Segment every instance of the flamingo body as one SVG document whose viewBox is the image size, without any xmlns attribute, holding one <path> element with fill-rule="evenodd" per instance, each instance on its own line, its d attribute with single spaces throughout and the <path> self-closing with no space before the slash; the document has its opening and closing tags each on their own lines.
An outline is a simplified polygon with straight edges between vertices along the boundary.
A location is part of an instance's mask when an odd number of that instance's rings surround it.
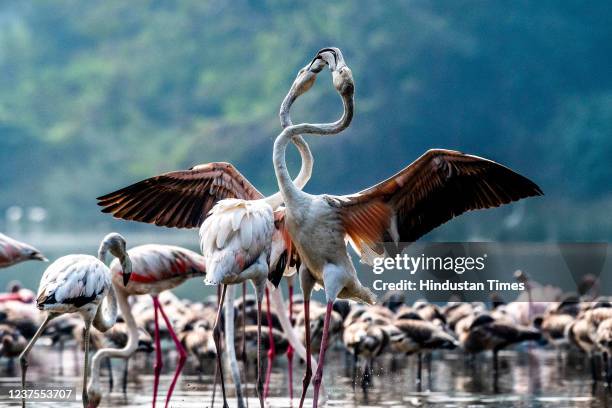
<svg viewBox="0 0 612 408">
<path fill-rule="evenodd" d="M 60 258 L 51 264 L 44 273 L 39 286 L 37 301 L 37 307 L 42 310 L 54 313 L 95 313 L 101 301 L 107 294 L 111 286 L 110 269 L 97 258 L 89 255 L 69 255 Z"/>
<path fill-rule="evenodd" d="M 205 260 L 201 255 L 187 249 L 175 246 L 151 244 L 134 247 L 127 252 L 130 258 L 133 271 L 129 281 L 125 287 L 121 287 L 122 277 L 122 266 L 116 259 L 111 265 L 112 281 L 117 290 L 120 301 L 120 306 L 130 328 L 129 332 L 132 337 L 138 337 L 138 330 L 126 297 L 132 295 L 152 295 L 155 324 L 154 336 L 156 353 L 156 361 L 154 372 L 153 406 L 155 406 L 159 381 L 163 363 L 161 358 L 160 335 L 158 320 L 160 313 L 165 323 L 179 355 L 177 367 L 166 396 L 165 407 L 169 404 L 173 391 L 188 355 L 175 332 L 168 317 L 159 301 L 158 296 L 161 292 L 175 288 L 190 278 L 206 275 L 207 271 Z M 103 356 L 112 356 L 128 358 L 136 351 L 138 342 L 135 338 L 132 342 L 128 342 L 123 348 L 109 348 L 100 350 L 94 357 L 94 368 L 95 376 L 88 387 L 90 394 L 95 396 L 95 406 L 100 402 L 101 396 L 98 383 L 99 379 L 97 371 Z"/>
<path fill-rule="evenodd" d="M 129 295 L 157 294 L 174 288 L 191 278 L 206 275 L 206 263 L 202 256 L 190 250 L 176 246 L 149 244 L 132 248 L 128 252 L 132 261 L 133 271 L 128 284 L 124 289 Z M 121 267 L 119 262 L 115 260 L 111 265 L 113 280 L 117 286 L 121 286 Z"/>
<path fill-rule="evenodd" d="M 274 225 L 274 219 L 272 207 L 263 200 L 226 199 L 218 202 L 200 228 L 201 251 L 205 255 L 208 272 L 206 278 L 207 284 L 231 284 L 240 283 L 252 277 L 242 276 L 242 272 L 257 261 L 263 254 L 266 264 L 269 257 Z"/>
</svg>

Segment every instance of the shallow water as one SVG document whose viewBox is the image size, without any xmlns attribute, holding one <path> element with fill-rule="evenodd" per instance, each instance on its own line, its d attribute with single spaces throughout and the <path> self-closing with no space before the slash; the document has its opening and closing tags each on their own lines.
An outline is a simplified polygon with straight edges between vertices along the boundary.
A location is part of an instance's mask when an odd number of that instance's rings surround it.
<svg viewBox="0 0 612 408">
<path fill-rule="evenodd" d="M 479 356 L 472 365 L 458 352 L 434 355 L 430 377 L 424 370 L 423 390 L 419 392 L 415 383 L 416 357 L 397 358 L 395 371 L 391 370 L 392 363 L 390 356 L 375 363 L 373 382 L 366 394 L 359 385 L 353 392 L 349 360 L 341 350 L 331 350 L 325 373 L 325 384 L 330 397 L 327 407 L 370 407 L 375 408 L 409 407 L 464 408 L 487 407 L 511 408 L 534 407 L 542 408 L 555 407 L 604 408 L 612 405 L 609 391 L 601 384 L 593 387 L 587 362 L 582 356 L 564 355 L 560 357 L 555 351 L 536 348 L 500 352 L 500 372 L 496 385 L 488 355 Z M 59 375 L 59 356 L 57 350 L 44 346 L 34 348 L 28 373 L 29 387 L 62 386 L 69 388 L 77 387 L 74 391 L 80 399 L 81 372 L 75 370 L 75 363 L 82 358 L 73 347 L 64 351 L 64 375 Z M 142 407 L 151 406 L 152 382 L 152 356 L 140 355 L 131 362 L 127 394 L 120 393 L 123 361 L 114 360 L 115 392 L 104 397 L 102 407 L 122 406 Z M 213 380 L 212 371 L 215 363 L 207 360 L 204 373 L 200 376 L 195 366 L 189 361 L 172 398 L 170 407 L 210 407 Z M 268 402 L 271 407 L 289 407 L 286 361 L 282 355 L 275 363 L 271 381 L 271 395 Z M 18 369 L 11 375 L 3 368 L 0 386 L 0 406 L 19 406 L 19 401 L 11 402 L 7 394 L 8 388 L 19 388 Z M 162 406 L 174 369 L 176 355 L 166 356 L 157 405 Z M 249 407 L 258 407 L 253 388 L 254 368 L 250 365 Z M 303 366 L 297 364 L 294 376 L 294 394 L 299 394 Z M 59 402 L 31 402 L 29 407 L 58 406 Z M 64 407 L 81 406 L 74 398 L 71 402 L 61 402 Z M 222 407 L 218 389 L 215 406 Z M 107 376 L 103 374 L 104 391 L 108 389 Z M 233 388 L 229 385 L 228 394 L 233 395 Z M 235 401 L 230 398 L 230 406 L 236 406 Z M 311 401 L 307 400 L 307 406 L 311 406 Z"/>
</svg>

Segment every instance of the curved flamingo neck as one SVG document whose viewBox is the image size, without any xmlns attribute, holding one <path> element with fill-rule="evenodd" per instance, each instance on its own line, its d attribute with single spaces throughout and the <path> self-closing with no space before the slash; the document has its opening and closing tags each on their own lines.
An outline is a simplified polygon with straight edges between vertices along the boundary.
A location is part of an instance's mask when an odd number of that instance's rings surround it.
<svg viewBox="0 0 612 408">
<path fill-rule="evenodd" d="M 301 190 L 307 183 L 311 177 L 314 163 L 314 159 L 311 151 L 308 145 L 301 135 L 297 135 L 292 140 L 300 153 L 301 161 L 301 167 L 297 177 L 293 182 L 297 189 Z M 285 97 L 281 105 L 279 115 L 282 128 L 286 128 L 293 125 L 290 115 L 290 108 L 298 97 L 293 86 Z M 283 204 L 283 198 L 280 191 L 268 197 L 267 196 L 266 201 L 274 209 Z"/>
<path fill-rule="evenodd" d="M 115 290 L 113 285 L 111 284 L 109 291 L 107 295 L 102 302 L 98 308 L 96 314 L 92 323 L 95 328 L 102 332 L 105 332 L 111 328 L 115 324 L 117 316 L 117 298 Z"/>
<path fill-rule="evenodd" d="M 137 325 L 128 302 L 128 296 L 126 292 L 120 289 L 116 291 L 112 288 L 112 292 L 115 293 L 116 302 L 127 325 L 128 329 L 128 340 L 126 345 L 123 349 L 109 348 L 102 348 L 96 352 L 92 359 L 91 372 L 91 377 L 87 388 L 89 394 L 92 390 L 100 393 L 100 372 L 101 362 L 107 357 L 129 358 L 137 349 L 139 334 Z"/>
<path fill-rule="evenodd" d="M 326 124 L 312 124 L 306 123 L 290 126 L 284 129 L 277 137 L 274 144 L 273 155 L 273 160 L 275 172 L 279 187 L 283 200 L 288 207 L 292 205 L 297 205 L 301 192 L 299 188 L 292 181 L 286 165 L 286 149 L 289 142 L 295 137 L 300 134 L 334 135 L 345 129 L 350 125 L 353 115 L 354 102 L 352 95 L 343 96 L 343 114 L 341 118 L 335 122 Z"/>
</svg>

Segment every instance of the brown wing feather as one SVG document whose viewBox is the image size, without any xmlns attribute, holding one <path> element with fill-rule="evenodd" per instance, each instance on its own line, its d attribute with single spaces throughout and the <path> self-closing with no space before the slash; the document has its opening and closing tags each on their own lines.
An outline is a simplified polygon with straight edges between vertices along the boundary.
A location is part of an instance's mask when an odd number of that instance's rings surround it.
<svg viewBox="0 0 612 408">
<path fill-rule="evenodd" d="M 111 214 L 117 218 L 155 224 L 161 226 L 180 228 L 196 228 L 202 223 L 213 206 L 220 200 L 229 198 L 256 200 L 264 197 L 231 163 L 215 162 L 197 166 L 189 170 L 172 172 L 146 179 L 98 198 L 98 205 L 103 207 L 102 212 Z"/>
<path fill-rule="evenodd" d="M 348 236 L 361 253 L 366 245 L 377 253 L 382 253 L 382 248 L 376 243 L 389 242 L 412 242 L 443 223 L 467 211 L 495 207 L 524 198 L 544 194 L 536 184 L 506 167 L 490 160 L 449 150 L 435 149 L 428 151 L 414 162 L 398 173 L 386 180 L 370 188 L 353 195 L 331 198 L 330 202 L 339 208 L 342 221 Z M 396 231 L 391 223 L 394 215 Z"/>
</svg>

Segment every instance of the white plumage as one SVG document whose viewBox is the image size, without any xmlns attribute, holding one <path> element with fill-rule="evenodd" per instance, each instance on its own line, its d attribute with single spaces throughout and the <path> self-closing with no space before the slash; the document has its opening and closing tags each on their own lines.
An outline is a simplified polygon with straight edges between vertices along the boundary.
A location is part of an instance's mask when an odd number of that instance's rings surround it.
<svg viewBox="0 0 612 408">
<path fill-rule="evenodd" d="M 39 286 L 37 304 L 39 309 L 62 313 L 70 313 L 77 312 L 84 308 L 88 308 L 92 305 L 98 305 L 108 292 L 111 285 L 111 277 L 109 268 L 95 257 L 88 255 L 69 255 L 60 258 L 51 264 L 44 273 Z"/>
<path fill-rule="evenodd" d="M 20 356 L 20 361 L 22 373 L 22 388 L 25 388 L 26 373 L 28 364 L 27 358 L 32 348 L 51 320 L 64 314 L 71 313 L 79 313 L 83 319 L 85 327 L 84 334 L 85 351 L 83 373 L 83 391 L 82 398 L 84 407 L 88 407 L 88 397 L 85 387 L 87 383 L 88 372 L 90 329 L 91 325 L 103 332 L 111 328 L 116 323 L 117 311 L 116 294 L 111 282 L 111 273 L 109 268 L 103 263 L 108 251 L 121 260 L 124 285 L 128 281 L 131 273 L 131 262 L 125 248 L 125 239 L 117 233 L 111 233 L 104 238 L 98 251 L 98 258 L 87 255 L 70 255 L 59 258 L 48 267 L 43 274 L 38 290 L 37 305 L 39 309 L 47 312 L 46 318 Z"/>
<path fill-rule="evenodd" d="M 251 278 L 247 276 L 241 276 L 241 272 L 257 260 L 263 254 L 268 260 L 274 227 L 274 220 L 272 207 L 263 200 L 226 199 L 219 202 L 212 210 L 200 229 L 200 241 L 207 268 L 206 283 L 211 284 L 226 284 L 239 283 Z"/>
</svg>

